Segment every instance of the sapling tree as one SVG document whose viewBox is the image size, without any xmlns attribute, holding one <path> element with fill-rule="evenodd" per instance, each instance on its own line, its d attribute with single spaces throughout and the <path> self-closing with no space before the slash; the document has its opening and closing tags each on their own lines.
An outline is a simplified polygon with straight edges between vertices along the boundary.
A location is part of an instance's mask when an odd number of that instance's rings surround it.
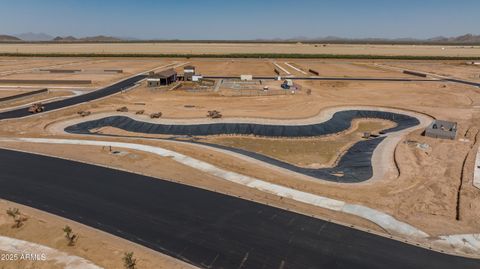
<svg viewBox="0 0 480 269">
<path fill-rule="evenodd" d="M 132 252 L 127 252 L 125 253 L 124 254 L 123 260 L 124 264 L 124 268 L 127 269 L 135 269 L 136 267 L 136 260 L 137 259 L 133 258 L 134 253 Z"/>
<path fill-rule="evenodd" d="M 72 232 L 74 231 L 67 225 L 63 228 L 63 232 L 65 233 L 65 237 L 68 241 L 68 246 L 74 246 L 78 239 L 78 235 Z"/>
<path fill-rule="evenodd" d="M 12 227 L 15 228 L 20 228 L 27 219 L 20 211 L 18 208 L 10 208 L 6 210 L 6 212 L 8 216 L 12 217 L 15 223 Z"/>
</svg>

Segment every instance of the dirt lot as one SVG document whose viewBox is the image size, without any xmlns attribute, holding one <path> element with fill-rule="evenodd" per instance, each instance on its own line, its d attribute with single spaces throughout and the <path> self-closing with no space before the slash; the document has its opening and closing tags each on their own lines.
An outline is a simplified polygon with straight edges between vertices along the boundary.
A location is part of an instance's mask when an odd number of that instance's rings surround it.
<svg viewBox="0 0 480 269">
<path fill-rule="evenodd" d="M 145 71 L 172 63 L 172 61 L 161 59 L 152 60 L 134 59 L 114 59 L 110 58 L 106 59 L 99 58 L 95 59 L 81 58 L 70 58 L 70 60 L 63 58 L 59 59 L 53 58 L 38 58 L 39 60 L 34 60 L 26 59 L 27 64 L 21 60 L 12 62 L 11 58 L 0 58 L 0 64 L 4 62 L 4 65 L 0 65 L 0 71 L 4 68 L 7 70 L 0 73 L 0 79 L 11 80 L 92 80 L 92 85 L 76 85 L 81 88 L 86 87 L 103 86 L 136 74 Z M 41 71 L 45 69 L 74 70 L 81 70 L 80 72 L 72 73 L 52 73 L 45 71 Z M 105 72 L 105 70 L 113 70 L 122 70 L 122 73 L 110 72 Z M 54 84 L 57 86 L 62 84 Z M 70 83 L 66 85 L 72 86 Z"/>
<path fill-rule="evenodd" d="M 169 92 L 161 92 L 141 87 L 130 92 L 74 108 L 19 121 L 3 126 L 3 134 L 16 136 L 21 131 L 27 136 L 49 135 L 44 131 L 44 126 L 50 122 L 77 116 L 76 111 L 87 110 L 94 112 L 111 112 L 124 105 L 132 110 L 127 115 L 141 109 L 149 113 L 161 111 L 166 118 L 204 118 L 207 110 L 216 109 L 222 111 L 224 117 L 243 117 L 289 119 L 311 118 L 324 108 L 335 106 L 362 105 L 370 105 L 396 107 L 423 112 L 442 119 L 458 121 L 460 137 L 477 124 L 478 112 L 475 107 L 480 100 L 475 88 L 450 83 L 444 88 L 445 83 L 441 82 L 420 83 L 350 82 L 308 82 L 302 83 L 312 89 L 312 95 L 300 94 L 292 96 L 244 97 L 223 97 L 212 95 Z M 281 184 L 331 197 L 364 204 L 384 211 L 434 234 L 468 232 L 473 232 L 478 225 L 477 213 L 470 210 L 460 212 L 469 223 L 455 220 L 456 210 L 456 195 L 464 160 L 467 153 L 473 145 L 473 137 L 470 142 L 429 140 L 415 133 L 408 139 L 427 142 L 434 150 L 428 154 L 422 153 L 419 149 L 402 144 L 398 146 L 396 158 L 401 170 L 401 176 L 398 180 L 354 185 L 339 185 L 320 181 L 312 182 L 278 172 L 266 173 L 264 168 L 213 153 L 209 154 L 177 144 L 174 150 L 214 163 L 228 169 Z M 416 201 L 416 206 L 402 206 L 413 201 L 404 197 L 412 197 L 425 188 L 424 184 L 432 184 L 431 190 L 437 190 L 447 196 L 439 195 L 425 196 L 422 191 L 418 195 L 422 202 Z M 418 164 L 430 162 L 440 168 L 425 170 Z M 472 196 L 464 200 L 474 205 L 478 197 Z M 434 174 L 435 181 L 425 180 Z M 133 105 L 143 102 L 147 105 Z M 188 104 L 196 107 L 184 107 Z"/>
<path fill-rule="evenodd" d="M 303 81 L 303 89 L 312 89 L 312 95 L 307 95 L 304 90 L 295 95 L 243 97 L 227 97 L 214 93 L 190 93 L 183 91 L 170 91 L 156 90 L 140 87 L 128 92 L 72 108 L 20 120 L 6 121 L 0 125 L 0 136 L 11 137 L 73 137 L 65 135 L 52 134 L 47 127 L 53 123 L 79 117 L 76 112 L 86 110 L 96 113 L 113 112 L 122 105 L 131 108 L 125 115 L 132 115 L 138 110 L 145 110 L 146 114 L 161 111 L 166 119 L 205 119 L 206 111 L 214 109 L 221 111 L 225 118 L 304 119 L 316 116 L 322 109 L 339 106 L 357 106 L 361 105 L 391 107 L 421 112 L 440 119 L 456 121 L 459 125 L 457 140 L 437 140 L 422 136 L 420 131 L 413 132 L 400 142 L 395 151 L 395 160 L 401 173 L 399 177 L 387 176 L 383 179 L 357 184 L 339 184 L 307 179 L 301 176 L 269 168 L 211 150 L 200 150 L 192 145 L 134 139 L 134 142 L 161 146 L 217 165 L 223 168 L 293 188 L 378 209 L 433 235 L 472 233 L 478 233 L 480 225 L 480 191 L 474 188 L 472 184 L 475 151 L 478 146 L 480 119 L 480 89 L 464 85 L 444 82 L 391 82 Z M 156 177 L 175 180 L 180 182 L 235 195 L 241 195 L 251 199 L 325 218 L 329 218 L 376 230 L 380 229 L 367 221 L 343 214 L 337 214 L 288 200 L 276 201 L 276 197 L 252 191 L 174 163 L 138 152 L 130 152 L 139 158 L 113 156 L 94 147 L 0 144 L 7 146 L 52 154 L 146 173 Z M 332 61 L 317 62 L 319 69 L 328 70 L 332 76 L 356 75 L 369 76 L 394 76 L 391 71 L 385 72 L 364 66 L 368 61 Z M 236 72 L 226 66 L 239 63 L 199 60 L 190 60 L 201 73 L 226 71 L 221 75 Z M 249 60 L 238 66 L 255 75 L 271 68 L 271 61 Z M 265 144 L 278 146 L 285 157 L 291 144 L 285 147 L 276 141 L 265 139 Z M 287 157 L 295 163 L 303 153 L 299 151 Z M 415 143 L 403 143 L 407 140 L 427 144 L 428 148 L 418 148 Z M 258 148 L 266 153 L 275 154 L 272 148 Z M 409 65 L 406 61 L 396 62 L 388 61 L 388 64 Z M 132 139 L 119 139 L 115 140 L 132 142 Z M 435 71 L 437 65 L 432 65 L 431 72 Z M 316 152 L 303 152 L 313 156 Z M 215 137 L 221 140 L 231 138 Z M 295 61 L 299 66 L 303 61 Z M 323 143 L 315 139 L 314 143 Z"/>
<path fill-rule="evenodd" d="M 20 94 L 21 94 L 29 91 L 17 90 L 1 90 L 0 88 L 0 98 L 12 96 Z"/>
<path fill-rule="evenodd" d="M 330 77 L 331 76 L 335 77 L 340 75 L 340 77 L 361 77 L 404 78 L 413 78 L 400 72 L 398 72 L 384 69 L 377 67 L 370 63 L 366 62 L 356 62 L 338 61 L 334 62 L 330 61 L 295 61 L 303 70 L 307 71 L 310 69 L 317 71 L 322 76 Z"/>
<path fill-rule="evenodd" d="M 73 93 L 69 91 L 48 91 L 50 92 L 38 94 L 31 96 L 23 98 L 15 99 L 9 101 L 1 102 L 0 103 L 0 110 L 3 110 L 19 106 L 27 105 L 35 102 L 39 102 L 56 99 L 57 98 L 61 98 L 73 96 Z M 4 91 L 0 91 L 0 96 L 1 94 Z M 18 92 L 15 94 L 19 94 L 22 92 Z"/>
<path fill-rule="evenodd" d="M 367 120 L 369 121 L 358 121 L 354 123 L 354 127 L 344 133 L 326 137 L 302 139 L 274 139 L 251 137 L 224 137 L 220 136 L 199 138 L 203 141 L 210 143 L 223 145 L 231 147 L 244 149 L 262 154 L 299 166 L 313 168 L 330 167 L 334 166 L 342 154 L 352 145 L 362 140 L 363 132 L 369 132 L 374 133 L 395 126 L 391 122 L 383 121 Z"/>
<path fill-rule="evenodd" d="M 472 81 L 480 82 L 480 65 L 475 65 L 467 64 L 466 61 L 439 62 L 433 62 L 429 61 L 427 62 L 389 62 L 385 63 L 386 65 L 425 72 L 446 76 L 452 76 Z"/>
<path fill-rule="evenodd" d="M 199 43 L 117 43 L 109 44 L 96 43 L 92 44 L 0 44 L 0 53 L 98 53 L 133 54 L 137 53 L 148 54 L 220 54 L 243 53 L 283 53 L 316 54 L 331 54 L 354 55 L 362 54 L 373 55 L 396 55 L 429 56 L 480 56 L 480 46 L 429 46 L 407 45 L 377 45 L 323 44 L 263 44 L 259 43 L 249 44 L 221 43 L 211 43 L 207 44 Z"/>
<path fill-rule="evenodd" d="M 270 61 L 260 61 L 245 59 L 238 59 L 226 60 L 210 59 L 200 60 L 192 60 L 191 62 L 196 68 L 196 72 L 205 76 L 239 76 L 243 74 L 254 74 L 258 76 L 273 76 L 275 75 L 274 71 L 275 67 Z M 180 73 L 183 73 L 183 68 L 179 68 L 176 70 Z"/>
</svg>

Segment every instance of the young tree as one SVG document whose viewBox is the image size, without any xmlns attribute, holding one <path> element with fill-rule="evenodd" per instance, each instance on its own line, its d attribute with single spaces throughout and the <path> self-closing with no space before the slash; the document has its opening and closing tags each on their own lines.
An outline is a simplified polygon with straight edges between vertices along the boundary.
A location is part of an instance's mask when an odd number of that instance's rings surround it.
<svg viewBox="0 0 480 269">
<path fill-rule="evenodd" d="M 76 242 L 78 239 L 78 235 L 73 233 L 73 231 L 67 224 L 63 229 L 65 236 L 68 241 L 68 246 L 74 246 Z"/>
<path fill-rule="evenodd" d="M 136 267 L 136 260 L 137 259 L 133 258 L 134 253 L 132 252 L 127 252 L 129 253 L 124 253 L 123 262 L 124 260 L 124 268 L 127 269 L 135 269 Z"/>
<path fill-rule="evenodd" d="M 18 208 L 10 208 L 5 212 L 11 217 L 12 217 L 15 223 L 12 227 L 16 228 L 20 228 L 27 219 L 26 217 L 22 215 Z"/>
</svg>

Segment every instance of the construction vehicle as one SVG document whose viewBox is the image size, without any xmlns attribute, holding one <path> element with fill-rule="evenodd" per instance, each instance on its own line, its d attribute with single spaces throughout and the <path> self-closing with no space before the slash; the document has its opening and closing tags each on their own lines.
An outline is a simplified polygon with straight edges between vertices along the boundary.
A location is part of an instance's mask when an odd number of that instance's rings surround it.
<svg viewBox="0 0 480 269">
<path fill-rule="evenodd" d="M 28 112 L 32 113 L 33 114 L 42 112 L 46 109 L 45 108 L 42 103 L 36 103 L 32 105 L 28 108 Z"/>
<path fill-rule="evenodd" d="M 157 119 L 161 117 L 162 115 L 162 113 L 160 112 L 156 112 L 158 113 L 152 113 L 150 116 L 151 119 Z"/>
<path fill-rule="evenodd" d="M 289 89 L 294 86 L 293 82 L 294 81 L 290 79 L 286 79 L 281 86 L 284 89 Z"/>
<path fill-rule="evenodd" d="M 127 107 L 123 106 L 125 107 L 122 107 L 116 110 L 118 112 L 128 112 L 129 111 Z"/>
<path fill-rule="evenodd" d="M 80 111 L 76 113 L 82 117 L 85 117 L 91 115 L 91 112 L 89 111 Z"/>
<path fill-rule="evenodd" d="M 145 111 L 146 110 L 140 110 L 135 113 L 137 115 L 143 115 Z"/>
<path fill-rule="evenodd" d="M 222 118 L 222 114 L 218 111 L 216 110 L 212 110 L 214 111 L 208 111 L 207 117 L 214 119 L 221 118 Z"/>
</svg>

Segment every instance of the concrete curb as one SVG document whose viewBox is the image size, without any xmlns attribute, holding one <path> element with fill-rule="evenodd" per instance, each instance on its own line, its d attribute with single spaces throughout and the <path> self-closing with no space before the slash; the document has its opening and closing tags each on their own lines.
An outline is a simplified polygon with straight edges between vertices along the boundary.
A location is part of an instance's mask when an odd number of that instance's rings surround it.
<svg viewBox="0 0 480 269">
<path fill-rule="evenodd" d="M 478 189 L 480 189 L 480 148 L 478 148 L 476 158 L 474 170 L 474 174 L 473 185 Z"/>
</svg>

